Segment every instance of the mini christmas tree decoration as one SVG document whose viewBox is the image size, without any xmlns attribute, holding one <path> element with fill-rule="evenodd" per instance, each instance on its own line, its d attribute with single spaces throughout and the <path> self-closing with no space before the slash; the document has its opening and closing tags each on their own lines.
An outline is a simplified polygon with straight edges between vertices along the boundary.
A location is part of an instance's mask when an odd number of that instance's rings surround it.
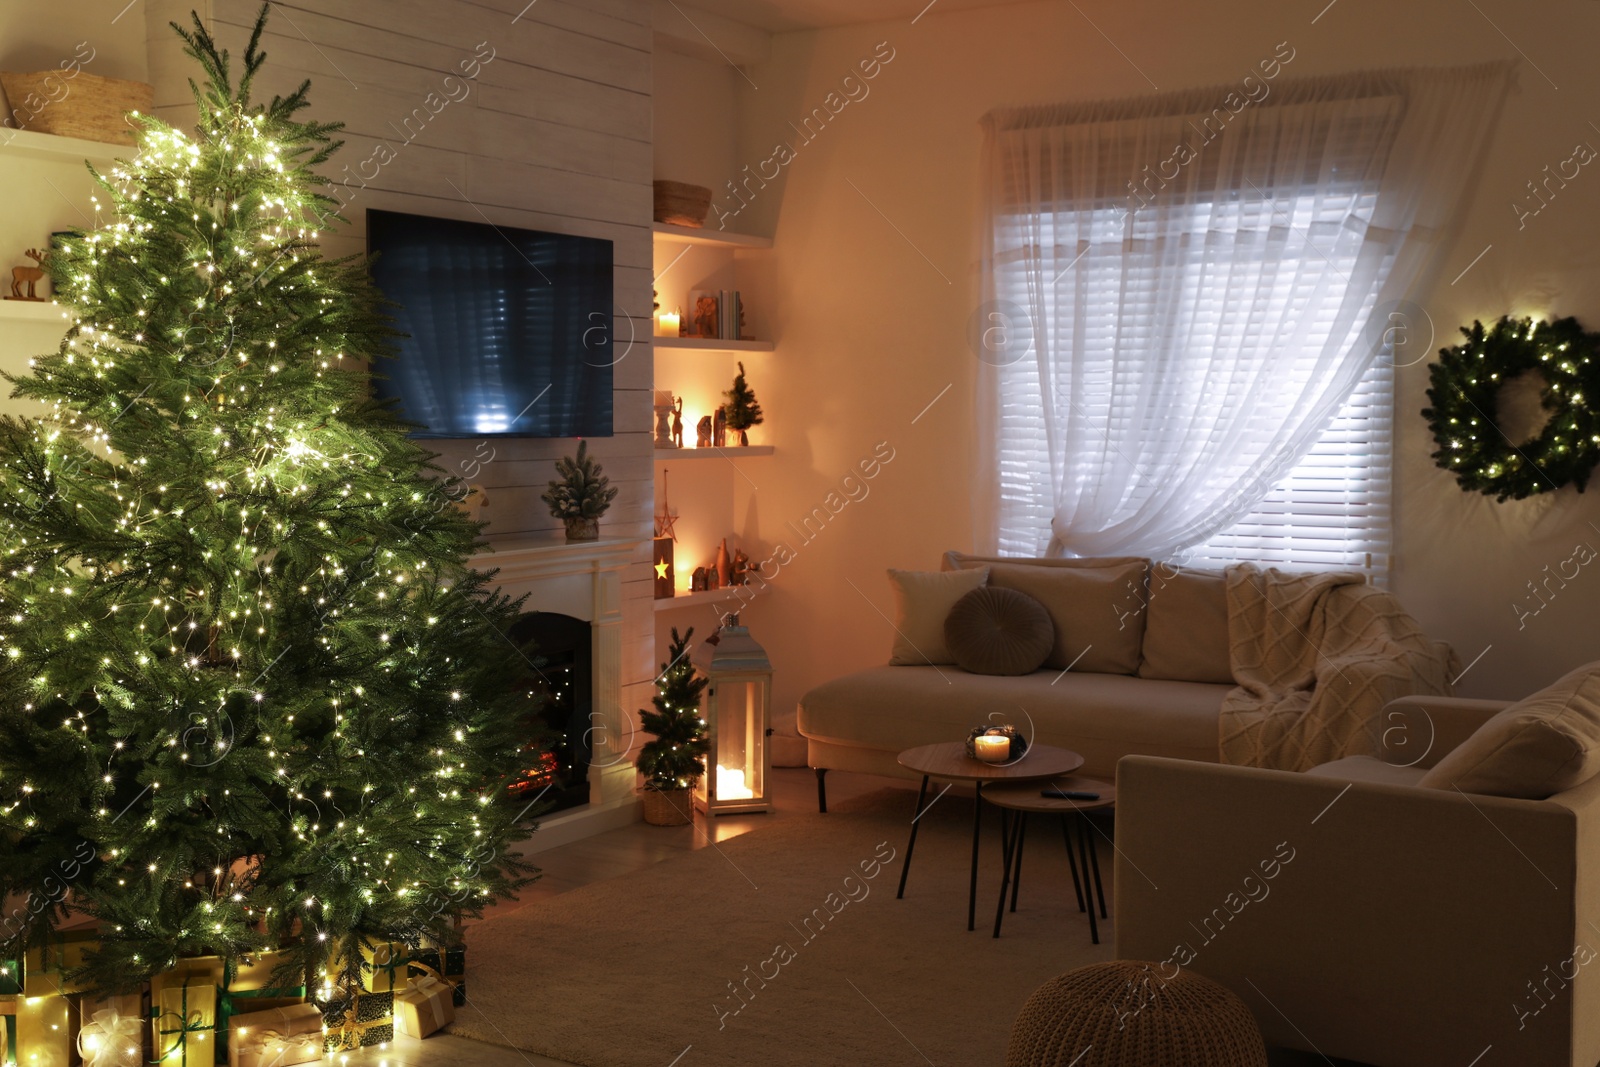
<svg viewBox="0 0 1600 1067">
<path fill-rule="evenodd" d="M 747 430 L 753 426 L 761 424 L 764 420 L 762 409 L 753 391 L 747 383 L 743 363 L 740 362 L 732 387 L 726 394 L 728 402 L 725 406 L 727 429 L 739 433 L 739 446 L 749 445 Z"/>
<path fill-rule="evenodd" d="M 502 638 L 521 611 L 469 565 L 481 527 L 450 505 L 450 487 L 371 390 L 367 364 L 388 357 L 391 329 L 360 260 L 325 260 L 318 245 L 323 227 L 342 224 L 319 170 L 336 152 L 338 125 L 304 119 L 309 85 L 263 97 L 265 4 L 240 56 L 221 51 L 200 20 L 177 31 L 196 65 L 194 130 L 137 114 L 138 154 L 101 175 L 95 218 L 83 231 L 59 239 L 45 263 L 70 326 L 60 346 L 14 380 L 16 396 L 43 404 L 43 417 L 0 421 L 0 898 L 58 901 L 69 882 L 72 912 L 98 924 L 95 945 L 60 937 L 65 908 L 32 908 L 0 937 L 0 960 L 38 950 L 42 972 L 111 993 L 152 981 L 154 1057 L 174 1067 L 211 1062 L 220 988 L 258 953 L 281 950 L 268 986 L 299 986 L 332 958 L 361 962 L 356 947 L 440 935 L 532 879 L 512 844 L 531 833 L 505 788 L 526 765 L 526 662 Z M 31 1067 L 69 1067 L 74 1016 L 61 996 L 22 1000 L 19 1035 L 40 1050 Z M 340 991 L 359 990 L 358 966 L 333 976 Z M 59 1004 L 62 1023 L 40 1023 Z"/>
<path fill-rule="evenodd" d="M 652 701 L 655 711 L 640 710 L 642 730 L 655 738 L 642 746 L 636 765 L 645 778 L 646 820 L 655 825 L 681 825 L 690 821 L 691 804 L 689 791 L 706 770 L 705 756 L 709 749 L 699 703 L 708 681 L 699 675 L 688 654 L 692 627 L 680 638 L 676 627 L 672 628 L 668 662 L 662 664 L 656 683 L 657 693 Z"/>
<path fill-rule="evenodd" d="M 587 441 L 580 440 L 575 457 L 564 457 L 555 462 L 559 478 L 550 482 L 547 490 L 541 497 L 548 506 L 553 517 L 565 520 L 567 541 L 585 541 L 598 539 L 598 521 L 618 494 L 618 489 L 611 486 L 600 465 L 587 455 Z"/>
</svg>

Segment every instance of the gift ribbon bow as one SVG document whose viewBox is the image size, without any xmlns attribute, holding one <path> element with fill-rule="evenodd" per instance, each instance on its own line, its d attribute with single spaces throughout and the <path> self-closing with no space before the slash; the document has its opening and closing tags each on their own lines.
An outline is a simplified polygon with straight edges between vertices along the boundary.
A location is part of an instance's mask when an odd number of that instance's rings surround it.
<svg viewBox="0 0 1600 1067">
<path fill-rule="evenodd" d="M 139 1017 L 121 1014 L 113 1009 L 95 1011 L 90 1021 L 83 1024 L 77 1039 L 78 1048 L 86 1067 L 132 1067 L 142 1059 L 142 1023 Z"/>
<path fill-rule="evenodd" d="M 406 994 L 417 994 L 423 998 L 433 1016 L 435 1029 L 441 1028 L 452 1020 L 447 1020 L 436 998 L 442 997 L 449 998 L 453 1007 L 453 988 L 438 978 L 428 975 L 410 978 L 407 987 Z"/>
<path fill-rule="evenodd" d="M 261 1054 L 257 1067 L 282 1067 L 321 1058 L 323 1050 L 323 1036 L 320 1030 L 310 1033 L 288 1035 L 269 1029 L 253 1032 L 241 1041 L 239 1052 L 253 1051 Z"/>
</svg>

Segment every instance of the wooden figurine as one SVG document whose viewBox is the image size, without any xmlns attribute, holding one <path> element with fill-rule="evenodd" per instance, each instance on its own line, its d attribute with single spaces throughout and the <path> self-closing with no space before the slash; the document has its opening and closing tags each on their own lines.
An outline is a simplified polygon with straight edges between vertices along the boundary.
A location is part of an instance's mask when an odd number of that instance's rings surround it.
<svg viewBox="0 0 1600 1067">
<path fill-rule="evenodd" d="M 705 338 L 715 338 L 719 336 L 718 312 L 718 302 L 715 296 L 701 296 L 696 299 L 694 319 L 694 336 Z"/>
<path fill-rule="evenodd" d="M 697 425 L 697 440 L 696 447 L 701 448 L 711 447 L 713 436 L 713 419 L 709 415 L 701 418 Z"/>
<path fill-rule="evenodd" d="M 35 261 L 36 266 L 19 266 L 13 268 L 10 299 L 41 302 L 46 299 L 36 294 L 36 284 L 43 279 L 45 273 L 43 269 L 44 255 L 36 249 L 28 249 L 25 255 Z M 26 284 L 26 296 L 22 290 Z"/>
<path fill-rule="evenodd" d="M 707 568 L 703 567 L 697 567 L 692 571 L 691 578 L 691 592 L 707 591 L 708 587 Z"/>
<path fill-rule="evenodd" d="M 736 550 L 733 557 L 730 574 L 730 584 L 742 586 L 748 584 L 748 577 L 751 569 L 749 556 L 742 550 Z"/>
<path fill-rule="evenodd" d="M 671 437 L 674 447 L 683 448 L 683 422 L 682 418 L 683 404 L 682 396 L 676 398 L 674 403 L 671 427 Z"/>
<path fill-rule="evenodd" d="M 713 446 L 720 448 L 727 447 L 726 412 L 724 408 L 718 408 L 714 415 L 713 428 Z"/>
</svg>

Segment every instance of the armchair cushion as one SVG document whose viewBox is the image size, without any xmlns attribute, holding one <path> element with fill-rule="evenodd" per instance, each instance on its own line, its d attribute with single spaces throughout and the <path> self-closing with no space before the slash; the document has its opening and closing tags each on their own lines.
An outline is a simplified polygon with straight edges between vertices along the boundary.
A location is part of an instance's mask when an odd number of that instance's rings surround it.
<svg viewBox="0 0 1600 1067">
<path fill-rule="evenodd" d="M 1392 764 L 1371 756 L 1351 756 L 1320 765 L 1303 773 L 1350 782 L 1392 785 L 1417 786 L 1426 773 L 1423 769 Z"/>
<path fill-rule="evenodd" d="M 1573 788 L 1600 772 L 1600 661 L 1578 668 L 1548 687 L 1498 713 L 1442 760 L 1421 779 L 1422 786 L 1479 794 L 1540 800 Z"/>
</svg>

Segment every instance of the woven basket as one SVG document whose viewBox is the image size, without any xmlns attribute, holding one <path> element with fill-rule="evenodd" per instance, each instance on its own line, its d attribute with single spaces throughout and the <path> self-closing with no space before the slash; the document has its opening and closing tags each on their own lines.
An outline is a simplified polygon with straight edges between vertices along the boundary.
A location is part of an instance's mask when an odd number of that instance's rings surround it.
<svg viewBox="0 0 1600 1067">
<path fill-rule="evenodd" d="M 658 180 L 653 183 L 654 197 L 654 218 L 657 222 L 696 228 L 703 227 L 710 206 L 712 189 L 670 180 Z"/>
<path fill-rule="evenodd" d="M 5 90 L 11 122 L 18 128 L 55 135 L 134 146 L 138 130 L 127 120 L 127 112 L 135 110 L 148 114 L 153 106 L 153 88 L 145 83 L 101 77 L 80 71 L 71 75 L 58 69 L 44 72 L 0 72 L 0 84 Z"/>
<path fill-rule="evenodd" d="M 1264 1043 L 1252 1014 L 1241 999 L 1217 983 L 1183 969 L 1169 980 L 1159 964 L 1131 961 L 1115 961 L 1083 967 L 1052 979 L 1032 994 L 1013 1025 L 1005 1060 L 1006 1067 L 1257 1067 L 1268 1065 Z"/>
<path fill-rule="evenodd" d="M 694 807 L 690 789 L 672 790 L 643 789 L 643 813 L 646 824 L 657 826 L 679 826 L 691 824 Z"/>
</svg>

